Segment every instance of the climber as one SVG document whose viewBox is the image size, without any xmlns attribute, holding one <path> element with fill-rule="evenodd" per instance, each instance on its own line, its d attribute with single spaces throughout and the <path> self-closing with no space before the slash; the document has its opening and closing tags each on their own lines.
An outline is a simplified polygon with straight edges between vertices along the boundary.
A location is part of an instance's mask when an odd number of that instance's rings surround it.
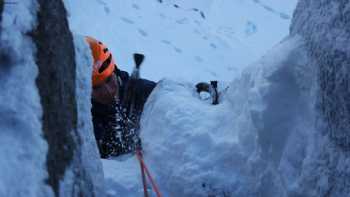
<svg viewBox="0 0 350 197">
<path fill-rule="evenodd" d="M 130 88 L 130 78 L 128 73 L 119 69 L 109 49 L 102 43 L 91 37 L 86 37 L 86 40 L 90 47 L 93 59 L 92 76 L 92 94 L 91 98 L 92 106 L 92 110 L 91 108 L 95 136 L 99 151 L 102 158 L 106 158 L 110 156 L 117 156 L 125 153 L 132 152 L 139 143 L 137 134 L 139 118 L 143 109 L 143 107 L 146 101 L 156 84 L 155 82 L 143 79 L 137 79 L 132 88 L 138 92 L 131 98 L 125 96 Z M 130 111 L 126 105 L 122 103 L 130 103 L 128 99 L 132 100 L 134 107 L 130 113 L 126 114 L 126 111 Z"/>
</svg>

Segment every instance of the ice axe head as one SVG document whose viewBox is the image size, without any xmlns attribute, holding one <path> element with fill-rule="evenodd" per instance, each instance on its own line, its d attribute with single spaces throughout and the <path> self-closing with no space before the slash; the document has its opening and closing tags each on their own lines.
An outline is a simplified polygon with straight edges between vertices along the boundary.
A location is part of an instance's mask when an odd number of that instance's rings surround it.
<svg viewBox="0 0 350 197">
<path fill-rule="evenodd" d="M 139 69 L 140 67 L 140 66 L 144 60 L 145 56 L 142 54 L 138 53 L 134 53 L 133 56 L 136 68 Z"/>
</svg>

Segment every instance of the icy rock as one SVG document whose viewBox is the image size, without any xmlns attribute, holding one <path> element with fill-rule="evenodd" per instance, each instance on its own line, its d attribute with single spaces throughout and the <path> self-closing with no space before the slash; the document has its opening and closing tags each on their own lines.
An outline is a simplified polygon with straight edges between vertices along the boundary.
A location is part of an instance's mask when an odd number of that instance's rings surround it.
<svg viewBox="0 0 350 197">
<path fill-rule="evenodd" d="M 350 170 L 350 163 L 348 159 L 350 148 L 350 49 L 349 45 L 350 41 L 350 2 L 341 0 L 337 1 L 317 0 L 301 0 L 299 3 L 295 12 L 291 28 L 291 35 L 300 34 L 305 40 L 309 58 L 309 66 L 318 70 L 317 80 L 318 86 L 318 90 L 316 108 L 319 113 L 318 119 L 320 123 L 316 126 L 318 131 L 314 136 L 309 148 L 311 151 L 307 153 L 303 168 L 301 172 L 298 193 L 308 196 L 348 196 L 350 191 L 350 183 L 349 178 Z"/>
<path fill-rule="evenodd" d="M 89 51 L 89 47 L 83 45 L 84 41 L 76 41 L 77 47 L 76 52 L 72 34 L 69 29 L 66 11 L 63 2 L 60 0 L 51 1 L 39 0 L 40 9 L 38 15 L 38 26 L 34 34 L 34 40 L 38 48 L 37 57 L 37 63 L 39 67 L 39 75 L 37 81 L 43 107 L 43 127 L 44 133 L 49 145 L 48 159 L 47 163 L 49 176 L 48 183 L 53 189 L 56 195 L 67 196 L 94 196 L 103 195 L 103 189 L 102 185 L 103 180 L 102 165 L 99 159 L 93 134 L 90 111 L 90 81 L 88 76 L 90 72 L 83 73 L 81 70 L 91 64 L 91 59 L 87 58 Z"/>
<path fill-rule="evenodd" d="M 291 34 L 301 34 L 307 42 L 308 50 L 310 56 L 316 62 L 311 66 L 316 66 L 319 70 L 320 106 L 323 116 L 328 123 L 327 133 L 334 143 L 346 150 L 350 150 L 350 116 L 350 48 L 349 44 L 350 40 L 350 2 L 346 1 L 328 1 L 322 0 L 304 1 L 299 2 L 291 28 Z"/>
<path fill-rule="evenodd" d="M 1 28 L 0 65 L 1 90 L 0 95 L 0 159 L 0 196 L 16 197 L 27 196 L 31 197 L 70 196 L 104 196 L 103 180 L 104 181 L 102 168 L 93 134 L 90 110 L 91 106 L 90 99 L 90 72 L 84 72 L 91 63 L 89 56 L 90 50 L 82 38 L 73 39 L 69 29 L 64 6 L 61 0 L 48 1 L 42 0 L 25 0 L 6 4 L 2 13 Z"/>
<path fill-rule="evenodd" d="M 40 103 L 40 99 L 35 82 L 38 71 L 34 58 L 35 50 L 33 42 L 26 34 L 34 28 L 36 17 L 37 5 L 35 1 L 26 0 L 15 6 L 5 5 L 3 8 L 3 1 L 0 1 L 1 14 L 0 64 L 0 128 L 0 196 L 13 197 L 21 196 L 38 197 L 52 196 L 51 190 L 45 183 L 47 176 L 46 164 L 47 144 L 42 136 L 42 127 L 41 123 L 42 109 Z"/>
</svg>

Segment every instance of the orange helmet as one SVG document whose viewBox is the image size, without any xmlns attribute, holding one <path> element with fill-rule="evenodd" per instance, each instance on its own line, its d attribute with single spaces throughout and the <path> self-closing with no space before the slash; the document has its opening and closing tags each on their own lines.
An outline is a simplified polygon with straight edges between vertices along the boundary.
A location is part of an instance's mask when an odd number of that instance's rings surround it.
<svg viewBox="0 0 350 197">
<path fill-rule="evenodd" d="M 94 61 L 92 76 L 92 82 L 93 88 L 102 84 L 112 75 L 114 71 L 116 66 L 111 53 L 105 45 L 95 39 L 91 37 L 86 36 L 86 40 L 90 46 L 90 47 Z"/>
</svg>

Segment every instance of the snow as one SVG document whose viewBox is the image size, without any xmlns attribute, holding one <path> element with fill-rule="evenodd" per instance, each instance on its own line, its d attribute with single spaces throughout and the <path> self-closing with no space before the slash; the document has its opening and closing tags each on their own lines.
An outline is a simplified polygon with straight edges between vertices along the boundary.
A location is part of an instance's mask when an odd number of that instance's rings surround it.
<svg viewBox="0 0 350 197">
<path fill-rule="evenodd" d="M 27 34 L 35 27 L 36 19 L 37 3 L 33 0 L 23 0 L 15 5 L 11 4 L 5 4 L 1 26 L 1 44 L 0 48 L 2 57 L 0 68 L 1 88 L 0 99 L 0 158 L 0 196 L 14 197 L 21 196 L 36 197 L 45 196 L 53 196 L 53 193 L 45 183 L 47 176 L 46 163 L 47 145 L 43 137 L 41 122 L 42 111 L 41 107 L 39 94 L 35 82 L 36 77 L 38 74 L 38 69 L 34 59 L 35 49 L 34 45 L 31 39 Z"/>
<path fill-rule="evenodd" d="M 143 189 L 141 180 L 141 176 L 139 164 L 135 156 L 131 155 L 125 155 L 118 158 L 110 159 L 109 160 L 105 159 L 102 160 L 103 166 L 105 172 L 105 176 L 106 194 L 108 197 L 119 196 L 127 197 L 142 196 L 143 194 Z"/>
<path fill-rule="evenodd" d="M 310 58 L 309 66 L 318 70 L 318 91 L 316 96 L 317 116 L 317 125 L 318 131 L 312 135 L 312 140 L 308 145 L 309 150 L 305 152 L 306 158 L 300 171 L 299 169 L 300 178 L 298 183 L 299 187 L 295 191 L 300 194 L 304 194 L 308 196 L 348 196 L 350 191 L 349 170 L 350 163 L 348 159 L 349 157 L 350 137 L 349 133 L 350 125 L 350 118 L 349 101 L 350 95 L 349 86 L 344 84 L 349 84 L 350 49 L 348 44 L 350 40 L 350 33 L 349 18 L 343 16 L 348 16 L 350 4 L 350 1 L 321 1 L 314 0 L 310 1 L 300 1 L 295 12 L 293 22 L 291 26 L 291 35 L 299 34 L 307 41 L 308 51 Z"/>
<path fill-rule="evenodd" d="M 104 42 L 111 50 L 119 67 L 130 72 L 133 66 L 132 59 L 132 52 L 143 52 L 146 56 L 146 60 L 143 66 L 142 77 L 157 81 L 165 77 L 180 81 L 206 81 L 214 79 L 220 79 L 224 81 L 231 81 L 245 67 L 254 62 L 269 49 L 283 38 L 288 35 L 290 20 L 282 18 L 277 14 L 262 8 L 260 4 L 249 1 L 243 1 L 239 0 L 229 1 L 196 0 L 192 1 L 166 0 L 161 3 L 155 0 L 132 0 L 128 1 L 116 0 L 88 0 L 83 4 L 78 1 L 72 1 L 64 0 L 65 4 L 70 15 L 69 20 L 71 29 L 74 33 L 92 36 Z M 297 0 L 291 0 L 287 2 L 280 0 L 273 0 L 263 4 L 279 2 L 276 10 L 290 16 Z M 201 18 L 199 10 L 205 13 L 206 19 Z M 282 9 L 282 1 L 287 9 Z M 253 35 L 246 35 L 246 32 Z M 178 4 L 178 8 L 173 6 Z M 195 7 L 198 11 L 193 11 Z"/>
<path fill-rule="evenodd" d="M 77 144 L 81 145 L 69 169 L 65 172 L 65 176 L 60 185 L 60 194 L 63 196 L 68 196 L 73 193 L 70 189 L 72 185 L 74 185 L 74 172 L 75 168 L 79 168 L 83 169 L 85 178 L 91 181 L 91 185 L 84 185 L 91 194 L 97 196 L 103 196 L 105 192 L 102 164 L 100 160 L 96 142 L 94 137 L 91 113 L 91 79 L 91 75 L 92 69 L 90 65 L 92 64 L 92 59 L 89 46 L 87 44 L 84 37 L 75 34 L 74 38 L 77 72 L 76 87 L 78 119 L 78 138 L 80 140 Z"/>
<path fill-rule="evenodd" d="M 294 10 L 297 0 L 290 0 L 286 1 L 278 0 L 248 0 L 244 1 L 240 0 L 234 0 L 230 1 L 224 0 L 215 0 L 212 5 L 209 13 L 208 19 L 211 25 L 214 25 L 211 32 L 224 40 L 231 45 L 237 45 L 237 41 L 250 50 L 249 54 L 252 61 L 248 63 L 252 63 L 263 55 L 264 55 L 266 51 L 270 49 L 288 35 L 288 31 L 292 14 Z M 235 38 L 233 41 L 232 37 Z"/>
<path fill-rule="evenodd" d="M 143 77 L 159 82 L 148 101 L 142 116 L 141 131 L 145 154 L 145 160 L 156 180 L 164 196 L 258 196 L 287 196 L 291 188 L 285 184 L 297 185 L 298 179 L 298 170 L 304 157 L 298 157 L 306 148 L 305 144 L 309 142 L 309 135 L 304 135 L 300 130 L 313 127 L 306 123 L 310 117 L 307 99 L 311 97 L 307 92 L 311 91 L 313 73 L 304 64 L 306 60 L 302 55 L 302 40 L 298 38 L 287 38 L 292 14 L 297 1 L 265 0 L 254 0 L 250 1 L 198 0 L 189 1 L 169 0 L 158 1 L 138 0 L 123 1 L 119 0 L 90 0 L 83 2 L 64 0 L 69 14 L 69 21 L 71 29 L 75 34 L 90 35 L 104 42 L 111 50 L 120 69 L 132 71 L 132 52 L 142 52 L 147 56 L 141 72 Z M 142 196 L 142 188 L 139 165 L 135 157 L 129 155 L 124 158 L 106 160 L 102 159 L 107 196 Z M 198 95 L 195 91 L 195 82 L 219 79 L 221 98 L 221 104 L 213 107 L 206 94 Z M 294 118 L 299 111 L 305 112 L 305 120 Z M 296 126 L 292 125 L 288 119 L 287 113 L 292 113 Z M 305 110 L 290 103 L 295 100 L 300 101 Z M 279 137 L 274 137 L 287 127 L 292 127 Z M 275 47 L 267 55 L 260 59 L 271 47 Z M 289 88 L 294 91 L 284 94 L 284 90 Z M 274 125 L 273 119 L 279 120 L 280 124 Z M 293 145 L 299 143 L 299 148 L 293 150 Z M 273 140 L 266 141 L 269 135 Z M 302 80 L 296 80 L 298 74 Z M 283 105 L 287 105 L 285 113 Z M 204 19 L 199 12 L 204 13 Z"/>
<path fill-rule="evenodd" d="M 288 38 L 272 50 L 258 62 L 245 70 L 242 77 L 232 82 L 227 92 L 222 94 L 222 101 L 220 105 L 214 106 L 202 101 L 195 91 L 195 84 L 178 82 L 167 79 L 160 81 L 148 100 L 142 117 L 141 128 L 141 135 L 145 152 L 145 158 L 155 175 L 165 196 L 204 196 L 209 194 L 222 196 L 224 192 L 227 196 L 254 196 L 259 193 L 263 196 L 286 196 L 288 191 L 281 182 L 289 181 L 284 173 L 294 169 L 287 164 L 298 159 L 299 151 L 285 146 L 286 142 L 300 137 L 300 131 L 313 128 L 306 123 L 310 122 L 309 109 L 304 107 L 310 106 L 312 99 L 308 96 L 303 96 L 305 86 L 310 86 L 308 77 L 301 77 L 300 81 L 295 80 L 300 70 L 307 71 L 306 58 L 300 58 L 303 53 L 302 42 L 299 38 Z M 299 112 L 303 112 L 305 116 L 298 118 Z M 289 89 L 291 93 L 286 93 L 284 89 Z M 285 165 L 280 164 L 283 159 Z M 272 123 L 279 120 L 278 124 Z M 290 161 L 284 161 L 288 157 Z M 279 134 L 283 131 L 283 135 Z"/>
</svg>

